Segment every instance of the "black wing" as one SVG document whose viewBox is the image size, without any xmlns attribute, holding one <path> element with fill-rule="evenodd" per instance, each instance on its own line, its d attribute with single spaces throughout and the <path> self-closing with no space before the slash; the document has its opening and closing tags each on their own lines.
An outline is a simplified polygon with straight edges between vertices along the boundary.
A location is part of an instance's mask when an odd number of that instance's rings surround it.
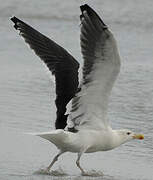
<svg viewBox="0 0 153 180">
<path fill-rule="evenodd" d="M 79 82 L 78 79 L 78 72 L 79 64 L 65 49 L 61 47 L 53 41 L 42 34 L 22 21 L 15 17 L 12 17 L 11 20 L 15 23 L 14 28 L 20 31 L 20 35 L 21 35 L 34 51 L 43 61 L 44 62 L 55 77 L 56 85 L 56 99 L 55 101 L 57 109 L 57 115 L 56 124 L 55 122 L 56 129 L 64 129 L 66 125 L 67 117 L 67 115 L 65 115 L 66 110 L 66 106 L 68 103 L 74 96 L 77 90 Z"/>
<path fill-rule="evenodd" d="M 104 31 L 107 31 L 107 27 L 102 20 L 94 10 L 86 4 L 81 6 L 80 7 L 82 14 L 80 15 L 81 25 L 81 33 L 80 37 L 81 45 L 81 49 L 83 56 L 84 60 L 83 73 L 83 83 L 87 83 L 90 81 L 89 74 L 92 72 L 96 57 L 97 57 L 96 52 L 97 48 L 99 51 L 101 50 L 102 52 L 103 43 L 104 44 L 107 38 L 106 32 Z M 103 41 L 101 41 L 101 37 L 103 37 Z M 99 46 L 99 50 L 98 48 L 98 44 Z M 100 48 L 101 46 L 101 49 Z"/>
</svg>

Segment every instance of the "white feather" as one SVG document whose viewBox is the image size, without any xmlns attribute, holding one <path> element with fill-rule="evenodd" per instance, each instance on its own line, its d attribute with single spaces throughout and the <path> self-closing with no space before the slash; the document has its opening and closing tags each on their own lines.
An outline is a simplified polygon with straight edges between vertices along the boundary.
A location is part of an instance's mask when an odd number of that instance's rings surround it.
<svg viewBox="0 0 153 180">
<path fill-rule="evenodd" d="M 106 41 L 104 41 L 103 36 L 99 41 L 95 49 L 95 53 L 96 59 L 94 60 L 94 64 L 92 70 L 92 72 L 88 75 L 91 80 L 90 82 L 86 84 L 82 84 L 80 92 L 75 95 L 77 96 L 73 99 L 73 103 L 77 103 L 79 104 L 77 110 L 75 111 L 72 110 L 71 114 L 68 118 L 68 122 L 72 121 L 77 125 L 79 129 L 85 127 L 85 128 L 94 129 L 101 129 L 108 128 L 109 126 L 107 115 L 108 103 L 110 94 L 114 83 L 116 79 L 120 69 L 120 59 L 119 54 L 117 48 L 116 42 L 112 34 L 108 29 L 107 31 L 107 35 L 109 36 Z M 105 42 L 106 43 L 102 45 L 101 44 Z"/>
</svg>

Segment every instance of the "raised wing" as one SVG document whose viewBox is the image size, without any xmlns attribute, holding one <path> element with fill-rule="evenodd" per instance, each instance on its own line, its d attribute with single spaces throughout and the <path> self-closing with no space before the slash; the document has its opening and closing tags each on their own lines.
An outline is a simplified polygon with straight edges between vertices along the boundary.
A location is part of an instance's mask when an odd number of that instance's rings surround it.
<svg viewBox="0 0 153 180">
<path fill-rule="evenodd" d="M 112 34 L 104 23 L 92 8 L 91 9 L 88 5 L 84 5 L 80 7 L 82 13 L 80 17 L 81 21 L 81 33 L 80 37 L 81 41 L 81 48 L 83 56 L 84 61 L 83 72 L 83 77 L 81 87 L 81 91 L 77 93 L 72 102 L 72 107 L 71 114 L 68 119 L 68 127 L 75 127 L 75 129 L 85 128 L 98 129 L 108 128 L 109 124 L 106 115 L 107 113 L 108 101 L 112 88 L 120 69 L 120 59 L 117 48 L 115 40 Z"/>
<path fill-rule="evenodd" d="M 56 85 L 56 99 L 55 101 L 57 109 L 57 117 L 55 125 L 57 129 L 64 129 L 66 125 L 67 117 L 67 115 L 65 115 L 67 103 L 72 99 L 77 90 L 78 86 L 78 72 L 79 64 L 68 52 L 53 41 L 31 27 L 22 21 L 15 17 L 12 17 L 11 20 L 15 23 L 14 28 L 20 31 L 20 34 L 30 46 L 34 51 L 41 59 L 44 62 L 55 77 Z"/>
</svg>

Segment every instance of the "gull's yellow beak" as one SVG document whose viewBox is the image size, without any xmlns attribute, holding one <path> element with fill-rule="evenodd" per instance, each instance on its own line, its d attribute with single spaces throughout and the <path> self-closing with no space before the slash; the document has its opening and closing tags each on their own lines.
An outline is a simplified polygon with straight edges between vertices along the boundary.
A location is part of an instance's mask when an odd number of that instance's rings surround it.
<svg viewBox="0 0 153 180">
<path fill-rule="evenodd" d="M 142 134 L 135 134 L 134 136 L 133 134 L 133 139 L 138 139 L 140 140 L 144 139 L 144 135 Z"/>
</svg>

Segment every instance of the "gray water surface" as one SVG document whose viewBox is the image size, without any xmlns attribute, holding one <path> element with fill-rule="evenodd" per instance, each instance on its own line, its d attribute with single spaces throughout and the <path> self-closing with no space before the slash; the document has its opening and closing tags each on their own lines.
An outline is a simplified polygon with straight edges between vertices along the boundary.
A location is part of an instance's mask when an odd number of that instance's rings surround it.
<svg viewBox="0 0 153 180">
<path fill-rule="evenodd" d="M 26 134 L 28 132 L 37 132 L 48 131 L 54 128 L 55 112 L 56 111 L 54 103 L 55 96 L 54 84 L 50 79 L 50 74 L 42 63 L 28 47 L 13 28 L 9 18 L 11 15 L 15 15 L 32 25 L 40 31 L 50 37 L 69 51 L 82 65 L 82 60 L 79 43 L 79 16 L 80 12 L 79 7 L 82 1 L 76 0 L 56 0 L 52 1 L 48 0 L 43 1 L 39 0 L 27 1 L 29 0 L 0 0 L 1 5 L 0 8 L 0 179 L 5 180 L 28 180 L 71 179 L 78 180 L 82 179 L 131 180 L 153 180 L 153 84 L 153 0 L 144 0 L 110 0 L 104 1 L 100 0 L 88 1 L 82 3 L 89 3 L 100 14 L 104 21 L 112 30 L 117 40 L 122 61 L 121 71 L 113 90 L 109 107 L 109 118 L 114 129 L 127 128 L 137 132 L 144 133 L 145 137 L 144 141 L 132 141 L 112 151 L 89 154 L 83 156 L 81 162 L 82 166 L 88 170 L 95 170 L 104 172 L 104 176 L 95 178 L 91 177 L 81 177 L 80 173 L 75 164 L 76 156 L 75 154 L 68 153 L 60 157 L 59 161 L 55 164 L 54 169 L 62 168 L 68 175 L 64 177 L 56 177 L 45 174 L 44 175 L 37 173 L 40 169 L 46 167 L 57 152 L 56 148 L 48 142 L 38 137 L 31 136 Z"/>
</svg>

